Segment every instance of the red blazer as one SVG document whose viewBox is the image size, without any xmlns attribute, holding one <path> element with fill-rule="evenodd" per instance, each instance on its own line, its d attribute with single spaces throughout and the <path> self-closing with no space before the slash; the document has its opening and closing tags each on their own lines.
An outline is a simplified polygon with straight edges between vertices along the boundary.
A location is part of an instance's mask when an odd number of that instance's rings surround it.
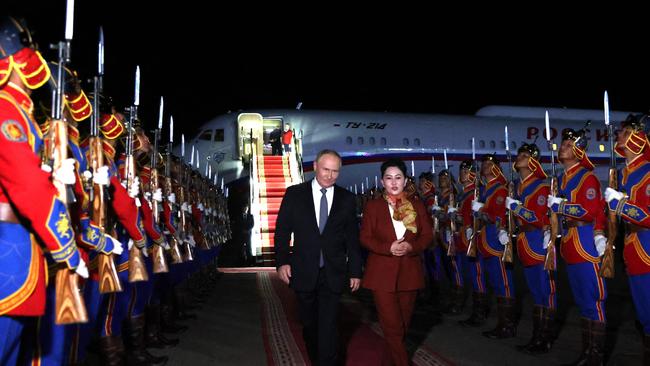
<svg viewBox="0 0 650 366">
<path fill-rule="evenodd" d="M 413 251 L 402 257 L 393 256 L 390 252 L 390 244 L 397 239 L 390 215 L 389 207 L 385 199 L 381 197 L 370 201 L 366 204 L 361 227 L 360 240 L 362 245 L 369 250 L 364 277 L 362 283 L 364 288 L 389 292 L 420 289 L 424 287 L 424 279 L 423 266 L 421 260 L 421 253 L 432 244 L 433 236 L 432 226 L 422 202 L 416 199 L 410 199 L 416 212 L 417 235 L 407 230 L 404 239 L 412 245 Z"/>
</svg>

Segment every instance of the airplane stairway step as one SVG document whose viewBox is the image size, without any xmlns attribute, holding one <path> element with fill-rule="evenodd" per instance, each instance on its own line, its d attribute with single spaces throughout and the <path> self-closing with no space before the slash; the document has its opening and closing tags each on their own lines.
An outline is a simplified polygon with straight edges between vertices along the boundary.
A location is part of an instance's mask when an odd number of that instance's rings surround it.
<svg viewBox="0 0 650 366">
<path fill-rule="evenodd" d="M 262 245 L 262 261 L 263 265 L 273 265 L 274 261 L 274 236 L 277 218 L 282 199 L 287 189 L 293 182 L 288 156 L 262 156 L 257 158 L 257 166 L 258 197 L 260 204 L 260 233 Z"/>
</svg>

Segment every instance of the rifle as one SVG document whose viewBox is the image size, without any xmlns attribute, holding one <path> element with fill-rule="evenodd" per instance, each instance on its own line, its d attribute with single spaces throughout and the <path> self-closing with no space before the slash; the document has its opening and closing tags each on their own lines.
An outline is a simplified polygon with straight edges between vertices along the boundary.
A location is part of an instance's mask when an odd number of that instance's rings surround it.
<svg viewBox="0 0 650 366">
<path fill-rule="evenodd" d="M 476 242 L 479 231 L 481 228 L 480 221 L 478 217 L 473 217 L 473 230 L 472 235 L 469 239 L 467 254 L 468 257 L 476 257 L 477 253 L 477 246 Z M 472 157 L 474 165 L 475 170 L 474 185 L 474 200 L 478 200 L 479 196 L 479 174 L 478 165 L 476 161 L 475 150 L 475 140 L 476 139 L 472 138 Z"/>
<path fill-rule="evenodd" d="M 54 172 L 61 167 L 62 163 L 67 157 L 68 148 L 67 131 L 67 123 L 62 119 L 64 88 L 64 74 L 66 64 L 70 62 L 70 47 L 73 34 L 74 1 L 68 1 L 66 5 L 66 12 L 65 35 L 64 40 L 50 47 L 58 50 L 57 86 L 53 91 L 50 136 L 50 150 L 47 155 L 51 159 L 50 164 Z M 84 301 L 79 290 L 79 279 L 76 272 L 65 268 L 57 270 L 55 282 L 55 324 L 84 323 L 88 321 L 88 317 Z M 71 187 L 62 184 L 56 180 L 52 181 L 58 192 L 58 198 L 66 204 L 74 203 L 74 192 Z"/>
<path fill-rule="evenodd" d="M 515 225 L 513 212 L 508 208 L 507 228 L 508 232 L 508 241 L 505 246 L 503 254 L 501 259 L 505 263 L 513 263 L 513 246 L 512 241 L 513 233 Z M 505 126 L 505 144 L 508 161 L 510 168 L 510 181 L 508 185 L 508 195 L 510 198 L 514 198 L 514 174 L 513 170 L 511 152 L 509 148 L 509 143 L 508 128 L 509 127 Z"/>
<path fill-rule="evenodd" d="M 555 241 L 559 233 L 559 223 L 557 214 L 549 209 L 551 232 L 544 264 L 544 269 L 550 271 L 555 271 L 557 267 Z M 556 166 L 554 156 L 554 147 L 551 139 L 551 135 L 548 112 L 546 111 L 545 116 L 546 138 L 551 154 L 551 161 L 552 171 L 550 179 L 550 183 L 551 195 L 556 196 L 558 195 L 558 185 L 556 173 Z"/>
<path fill-rule="evenodd" d="M 93 79 L 94 88 L 93 93 L 93 113 L 91 117 L 91 128 L 89 142 L 89 160 L 93 175 L 97 173 L 98 169 L 104 165 L 103 143 L 99 134 L 100 108 L 99 98 L 102 91 L 102 86 L 104 71 L 104 42 L 103 29 L 100 27 L 100 34 L 98 52 L 98 73 Z M 102 294 L 106 293 L 121 292 L 122 288 L 113 259 L 113 253 L 106 254 L 101 252 L 97 255 L 99 278 L 99 290 Z M 92 214 L 92 220 L 101 228 L 102 232 L 106 232 L 106 211 L 105 198 L 107 195 L 107 188 L 97 184 L 93 184 L 90 194 L 93 209 Z"/>
<path fill-rule="evenodd" d="M 456 254 L 454 233 L 456 232 L 456 224 L 455 220 L 451 219 L 450 222 L 450 229 L 451 233 L 450 240 L 448 244 L 447 253 L 448 256 L 455 256 Z M 451 207 L 455 207 L 456 205 L 455 201 L 454 188 L 454 183 L 451 178 L 451 174 L 449 174 L 450 186 L 450 190 L 448 206 Z M 443 151 L 444 157 L 445 169 L 449 172 L 446 149 Z"/>
<path fill-rule="evenodd" d="M 150 184 L 150 191 L 152 195 L 156 192 L 159 186 L 157 165 L 158 167 L 158 144 L 160 137 L 160 133 L 162 126 L 164 103 L 162 96 L 161 95 L 158 127 L 154 132 L 154 149 L 151 157 Z M 153 273 L 167 273 L 169 269 L 165 258 L 164 251 L 161 245 L 154 244 L 152 250 Z M 159 202 L 153 199 L 151 199 L 152 208 L 154 221 L 154 225 L 159 228 L 160 218 L 160 209 Z"/>
<path fill-rule="evenodd" d="M 173 116 L 170 116 L 170 136 L 167 151 L 167 157 L 165 167 L 165 196 L 169 197 L 173 191 L 171 172 L 171 154 L 173 142 L 173 131 L 174 129 Z M 178 241 L 176 236 L 172 234 L 170 237 L 171 241 L 170 246 L 170 252 L 172 260 L 172 264 L 177 264 L 183 262 L 179 249 L 179 245 L 181 245 Z M 172 217 L 175 210 L 171 201 L 167 200 L 170 210 L 170 216 Z M 182 137 L 182 154 L 184 155 L 185 144 L 184 143 L 184 134 Z"/>
<path fill-rule="evenodd" d="M 136 170 L 133 149 L 133 143 L 134 123 L 137 117 L 139 103 L 140 81 L 140 70 L 138 65 L 136 69 L 135 86 L 135 91 L 134 104 L 128 109 L 129 117 L 127 131 L 125 170 L 126 180 L 126 187 L 129 192 L 134 183 L 136 175 Z M 141 250 L 134 244 L 129 251 L 128 269 L 129 267 L 129 282 L 148 281 L 148 276 Z M 135 196 L 136 205 L 140 207 L 139 199 Z"/>
<path fill-rule="evenodd" d="M 181 158 L 181 162 L 179 172 L 179 181 L 178 194 L 180 202 L 184 203 L 185 201 L 184 177 L 186 173 L 186 168 L 184 162 L 184 153 Z M 185 213 L 182 209 L 179 210 L 180 218 L 180 225 L 184 237 L 188 236 L 188 223 L 186 219 Z M 193 261 L 193 257 L 190 244 L 183 240 L 185 247 L 185 254 L 183 260 L 184 262 Z M 194 157 L 194 145 L 192 151 L 192 164 Z"/>
<path fill-rule="evenodd" d="M 615 210 L 608 209 L 608 221 L 607 244 L 601 263 L 599 275 L 604 278 L 613 278 L 615 274 L 614 257 L 614 244 L 616 239 L 618 222 Z M 618 185 L 615 152 L 614 146 L 615 144 L 613 136 L 613 128 L 610 123 L 609 114 L 609 109 L 608 94 L 605 90 L 604 97 L 604 111 L 605 121 L 608 131 L 608 138 L 610 146 L 610 158 L 609 181 L 608 183 L 610 188 L 617 190 Z"/>
<path fill-rule="evenodd" d="M 439 228 L 439 222 L 438 218 L 434 215 L 432 210 L 431 215 L 433 221 L 434 247 L 435 247 L 437 240 L 438 242 Z M 432 174 L 436 175 L 435 174 L 435 159 L 433 155 L 432 157 Z M 438 206 L 438 197 L 437 193 L 434 193 L 434 206 Z M 222 193 L 223 191 L 223 183 L 222 185 Z"/>
</svg>

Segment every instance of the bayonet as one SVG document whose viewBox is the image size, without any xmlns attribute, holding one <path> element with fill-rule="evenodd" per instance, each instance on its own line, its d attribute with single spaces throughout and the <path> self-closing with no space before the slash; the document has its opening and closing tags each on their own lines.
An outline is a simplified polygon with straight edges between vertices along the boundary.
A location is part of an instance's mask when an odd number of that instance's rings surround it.
<svg viewBox="0 0 650 366">
<path fill-rule="evenodd" d="M 547 244 L 547 251 L 544 265 L 544 269 L 550 271 L 555 271 L 557 267 L 556 258 L 556 250 L 555 243 L 556 239 L 559 234 L 559 223 L 557 214 L 550 210 L 550 223 L 551 229 L 550 240 Z M 545 111 L 545 117 L 546 139 L 551 155 L 551 169 L 552 171 L 550 181 L 551 195 L 556 196 L 558 195 L 558 190 L 554 152 L 554 146 L 551 137 L 551 132 L 548 111 Z"/>
<path fill-rule="evenodd" d="M 513 249 L 512 242 L 514 230 L 515 223 L 514 222 L 514 216 L 512 210 L 507 206 L 508 211 L 507 222 L 508 237 L 508 241 L 504 248 L 503 254 L 501 259 L 505 263 L 513 263 Z M 510 170 L 510 181 L 508 184 L 508 194 L 510 198 L 514 198 L 514 173 L 512 163 L 512 159 L 509 144 L 508 126 L 505 126 L 505 146 L 508 163 Z"/>
<path fill-rule="evenodd" d="M 600 276 L 604 278 L 613 278 L 615 274 L 614 257 L 614 246 L 617 232 L 618 220 L 615 210 L 608 209 L 608 220 L 607 245 L 603 255 L 599 272 Z M 604 114 L 605 124 L 607 128 L 608 137 L 610 148 L 610 160 L 609 179 L 608 186 L 617 191 L 618 187 L 615 150 L 615 145 L 613 127 L 610 123 L 609 103 L 607 90 L 604 93 Z"/>
</svg>

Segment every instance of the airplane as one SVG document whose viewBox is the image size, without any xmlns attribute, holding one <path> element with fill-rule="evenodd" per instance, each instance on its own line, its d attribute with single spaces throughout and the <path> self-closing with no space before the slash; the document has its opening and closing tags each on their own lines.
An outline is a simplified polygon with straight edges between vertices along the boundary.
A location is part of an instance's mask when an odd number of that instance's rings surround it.
<svg viewBox="0 0 650 366">
<path fill-rule="evenodd" d="M 564 128 L 581 129 L 590 119 L 588 155 L 597 167 L 596 174 L 605 182 L 610 156 L 603 110 L 506 106 L 493 105 L 481 108 L 472 116 L 450 115 L 284 109 L 232 112 L 217 117 L 201 126 L 198 133 L 188 142 L 195 146 L 202 160 L 201 165 L 208 164 L 228 186 L 248 177 L 249 173 L 243 162 L 245 152 L 242 142 L 251 128 L 263 129 L 264 154 L 269 155 L 271 151 L 268 136 L 273 129 L 289 124 L 297 137 L 302 138 L 302 166 L 307 180 L 313 177 L 313 160 L 319 151 L 326 148 L 336 150 L 342 156 L 343 166 L 337 184 L 347 188 L 374 185 L 374 177 L 379 175 L 381 162 L 390 157 L 401 157 L 407 164 L 409 175 L 414 175 L 410 168 L 414 166 L 416 179 L 420 172 L 431 170 L 433 157 L 436 172 L 444 167 L 443 153 L 446 149 L 450 169 L 460 161 L 472 158 L 471 142 L 474 137 L 477 159 L 485 154 L 494 153 L 505 163 L 506 157 L 503 127 L 508 126 L 511 152 L 515 155 L 520 144 L 535 142 L 540 147 L 543 163 L 550 163 L 550 151 L 545 140 L 544 114 L 547 109 L 549 114 L 552 140 L 559 145 Z M 611 111 L 610 119 L 615 126 L 633 112 Z M 174 153 L 180 155 L 180 147 L 176 146 Z"/>
</svg>

